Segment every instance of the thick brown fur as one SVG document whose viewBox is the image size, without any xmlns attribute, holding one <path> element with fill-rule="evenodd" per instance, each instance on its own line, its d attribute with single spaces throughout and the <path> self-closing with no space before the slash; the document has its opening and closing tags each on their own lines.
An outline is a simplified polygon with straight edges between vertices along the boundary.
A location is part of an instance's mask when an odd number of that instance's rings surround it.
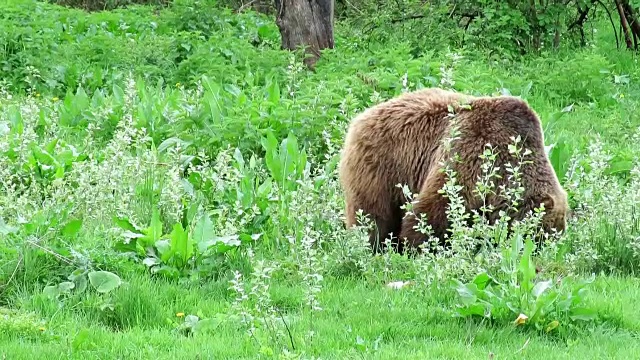
<svg viewBox="0 0 640 360">
<path fill-rule="evenodd" d="M 439 192 L 446 180 L 439 164 L 443 157 L 443 140 L 450 134 L 449 106 L 453 106 L 461 138 L 453 142 L 451 152 L 459 155 L 460 163 L 453 163 L 467 210 L 479 209 L 481 205 L 473 190 L 481 172 L 482 161 L 479 157 L 489 142 L 498 153 L 495 163 L 503 179 L 495 179 L 496 185 L 506 184 L 505 162 L 514 163 L 515 159 L 508 152 L 508 145 L 513 144 L 513 138 L 520 136 L 522 140 L 520 145 L 532 151 L 527 160 L 533 161 L 521 169 L 524 191 L 519 213 L 512 216 L 517 220 L 522 219 L 525 213 L 544 204 L 546 213 L 543 219 L 543 229 L 548 232 L 553 228 L 562 232 L 566 227 L 567 195 L 561 186 L 544 150 L 544 139 L 540 120 L 531 108 L 521 99 L 509 96 L 489 97 L 475 97 L 435 88 L 431 88 L 405 94 L 367 109 L 352 120 L 347 134 L 339 167 L 340 179 L 346 198 L 346 227 L 356 225 L 356 212 L 360 209 L 375 222 L 376 228 L 370 233 L 370 242 L 375 252 L 379 250 L 380 242 L 391 234 L 414 249 L 426 240 L 426 236 L 413 228 L 418 219 L 411 215 L 406 216 L 401 207 L 406 201 L 398 184 L 407 184 L 412 193 L 419 193 L 414 209 L 415 214 L 425 213 L 436 237 L 443 239 L 449 226 L 445 212 L 449 201 Z M 489 222 L 496 220 L 499 211 L 508 205 L 502 197 L 490 196 L 487 201 L 496 209 Z"/>
</svg>

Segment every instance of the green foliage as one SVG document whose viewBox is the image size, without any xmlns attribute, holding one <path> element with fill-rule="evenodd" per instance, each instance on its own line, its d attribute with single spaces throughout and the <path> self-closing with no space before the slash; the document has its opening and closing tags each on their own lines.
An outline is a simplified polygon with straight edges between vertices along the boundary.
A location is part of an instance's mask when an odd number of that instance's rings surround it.
<svg viewBox="0 0 640 360">
<path fill-rule="evenodd" d="M 375 2 L 366 0 L 355 1 L 337 7 L 338 16 L 345 21 L 356 24 L 363 37 L 387 44 L 400 40 L 411 44 L 413 54 L 417 55 L 423 52 L 425 48 L 435 48 L 446 44 L 469 49 L 497 59 L 515 59 L 520 55 L 527 53 L 543 53 L 560 49 L 574 49 L 591 43 L 588 26 L 602 19 L 603 6 L 612 7 L 610 2 L 602 2 L 596 3 L 588 0 L 508 1 L 477 0 L 469 1 L 447 0 L 432 1 L 428 5 L 421 1 L 407 0 L 390 3 Z M 367 17 L 363 13 L 377 15 Z M 583 19 L 584 12 L 588 15 Z"/>
<path fill-rule="evenodd" d="M 61 5 L 74 7 L 84 9 L 89 11 L 110 10 L 120 7 L 126 7 L 134 4 L 157 5 L 165 5 L 169 3 L 169 0 L 52 0 L 52 2 Z"/>
<path fill-rule="evenodd" d="M 80 269 L 77 269 L 69 275 L 68 280 L 55 285 L 51 285 L 44 288 L 43 292 L 48 298 L 56 299 L 63 295 L 72 293 L 77 294 L 83 293 L 87 288 L 87 283 L 91 284 L 95 291 L 99 293 L 109 293 L 121 285 L 122 281 L 116 274 L 106 271 L 88 271 Z"/>
<path fill-rule="evenodd" d="M 635 281 L 610 274 L 636 274 L 640 263 L 638 144 L 640 77 L 633 55 L 613 50 L 608 25 L 592 20 L 598 32 L 589 33 L 589 47 L 570 51 L 563 31 L 560 51 L 518 56 L 521 49 L 512 39 L 528 40 L 538 30 L 546 47 L 556 24 L 548 22 L 559 10 L 550 6 L 532 23 L 524 2 L 457 2 L 454 15 L 451 1 L 374 3 L 369 1 L 338 3 L 341 19 L 336 22 L 336 48 L 324 52 L 314 72 L 305 69 L 298 54 L 280 50 L 279 30 L 272 18 L 251 11 L 235 12 L 220 7 L 228 2 L 179 0 L 162 9 L 145 5 L 92 13 L 31 0 L 11 0 L 0 3 L 0 221 L 0 302 L 12 310 L 0 315 L 0 342 L 7 358 L 70 357 L 158 358 L 160 349 L 171 358 L 219 357 L 255 358 L 257 354 L 287 358 L 328 357 L 350 358 L 357 353 L 381 358 L 414 357 L 486 358 L 488 344 L 497 357 L 513 356 L 514 346 L 530 343 L 529 355 L 559 353 L 575 357 L 588 350 L 600 357 L 635 354 L 633 335 L 640 327 L 633 301 L 640 293 Z M 347 123 L 363 109 L 407 91 L 437 85 L 476 95 L 511 94 L 524 97 L 541 116 L 549 159 L 569 194 L 572 210 L 567 233 L 532 249 L 530 231 L 506 237 L 504 221 L 492 227 L 481 220 L 484 208 L 470 214 L 463 211 L 454 172 L 444 191 L 453 200 L 451 249 L 410 257 L 392 252 L 371 256 L 366 227 L 344 228 L 344 199 L 336 172 Z M 497 169 L 486 165 L 475 192 L 481 197 L 491 193 Z M 455 306 L 464 317 L 488 316 L 492 324 L 452 319 L 447 309 Z M 485 7 L 465 32 L 458 11 L 473 11 Z M 506 169 L 515 186 L 506 192 L 519 193 L 516 164 Z M 488 145 L 479 160 L 496 160 L 496 150 Z M 507 325 L 522 314 L 527 316 L 523 329 Z M 574 326 L 594 314 L 593 327 Z M 572 20 L 575 9 L 570 7 L 560 26 Z M 549 334 L 559 334 L 563 342 L 548 339 Z M 526 153 L 508 148 L 518 159 Z"/>
<path fill-rule="evenodd" d="M 206 275 L 208 268 L 201 269 L 203 261 L 206 267 L 208 257 L 219 256 L 235 249 L 248 241 L 257 240 L 257 236 L 214 236 L 214 226 L 208 215 L 204 214 L 200 217 L 195 226 L 184 229 L 181 223 L 175 223 L 170 233 L 163 233 L 164 226 L 158 211 L 154 210 L 149 227 L 141 229 L 135 226 L 126 219 L 118 218 L 115 222 L 125 231 L 123 235 L 126 239 L 115 245 L 117 250 L 124 253 L 130 253 L 140 258 L 145 258 L 141 261 L 154 273 L 171 278 L 176 278 L 201 271 Z"/>
<path fill-rule="evenodd" d="M 465 284 L 458 280 L 454 280 L 460 303 L 456 305 L 456 315 L 462 317 L 478 316 L 504 323 L 513 322 L 517 325 L 531 326 L 540 331 L 568 331 L 575 322 L 595 320 L 594 310 L 584 307 L 586 286 L 593 282 L 593 278 L 585 280 L 576 280 L 565 278 L 554 280 L 542 280 L 538 278 L 533 257 L 534 243 L 530 238 L 523 243 L 521 238 L 514 238 L 509 253 L 505 254 L 499 273 L 491 275 L 486 272 L 480 273 L 470 282 Z"/>
</svg>

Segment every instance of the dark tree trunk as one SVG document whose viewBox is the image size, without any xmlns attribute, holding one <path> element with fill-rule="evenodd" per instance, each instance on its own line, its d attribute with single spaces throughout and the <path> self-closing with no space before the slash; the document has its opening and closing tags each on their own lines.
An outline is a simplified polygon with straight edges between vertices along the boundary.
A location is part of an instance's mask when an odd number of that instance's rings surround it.
<svg viewBox="0 0 640 360">
<path fill-rule="evenodd" d="M 616 7 L 618 11 L 619 14 L 622 31 L 624 35 L 625 41 L 628 49 L 632 49 L 633 45 L 631 36 L 628 22 L 625 13 L 623 5 L 621 0 L 616 0 Z"/>
<path fill-rule="evenodd" d="M 320 50 L 328 48 L 334 48 L 333 19 L 334 5 L 334 0 L 275 0 L 276 16 L 276 23 L 279 28 L 282 40 L 281 49 L 294 50 L 302 46 L 305 50 L 305 64 L 310 68 L 314 68 L 316 63 L 320 56 Z"/>
<path fill-rule="evenodd" d="M 630 4 L 629 0 L 621 0 L 620 2 L 624 10 L 625 16 L 628 22 L 633 39 L 634 49 L 638 50 L 638 41 L 640 37 L 640 23 L 637 18 L 636 12 L 632 5 Z"/>
</svg>

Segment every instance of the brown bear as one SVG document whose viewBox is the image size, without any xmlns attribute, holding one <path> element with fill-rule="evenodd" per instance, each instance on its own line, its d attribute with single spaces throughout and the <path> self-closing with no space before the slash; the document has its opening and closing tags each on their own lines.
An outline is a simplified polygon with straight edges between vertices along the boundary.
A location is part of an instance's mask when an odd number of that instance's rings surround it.
<svg viewBox="0 0 640 360">
<path fill-rule="evenodd" d="M 527 159 L 532 162 L 521 167 L 521 183 L 525 190 L 517 214 L 511 214 L 514 220 L 522 219 L 527 212 L 544 204 L 545 212 L 542 222 L 544 232 L 550 232 L 552 228 L 562 232 L 566 227 L 567 197 L 546 155 L 542 128 L 539 118 L 523 100 L 513 96 L 476 97 L 436 88 L 430 88 L 404 94 L 369 108 L 354 118 L 347 132 L 339 167 L 340 181 L 345 194 L 347 228 L 356 224 L 356 213 L 360 209 L 375 222 L 376 228 L 370 234 L 370 243 L 375 253 L 380 250 L 379 241 L 391 235 L 414 249 L 426 240 L 427 236 L 414 229 L 417 219 L 412 215 L 406 215 L 401 206 L 407 201 L 397 184 L 406 184 L 413 193 L 418 193 L 414 214 L 425 213 L 434 235 L 442 241 L 448 232 L 449 225 L 446 213 L 448 199 L 438 192 L 447 181 L 439 163 L 444 157 L 443 139 L 449 136 L 451 128 L 450 115 L 453 108 L 460 137 L 452 143 L 451 153 L 457 153 L 460 161 L 452 165 L 457 173 L 457 183 L 463 186 L 460 194 L 465 202 L 466 210 L 479 209 L 482 205 L 473 190 L 481 174 L 482 154 L 486 144 L 491 144 L 498 153 L 495 163 L 502 178 L 494 180 L 496 185 L 506 184 L 507 174 L 503 165 L 508 162 L 515 164 L 515 159 L 508 152 L 508 147 L 518 135 L 522 140 L 520 145 L 532 152 Z M 495 207 L 490 223 L 497 219 L 499 210 L 506 210 L 508 205 L 502 196 L 490 195 L 486 201 Z M 400 244 L 394 244 L 402 252 Z"/>
</svg>

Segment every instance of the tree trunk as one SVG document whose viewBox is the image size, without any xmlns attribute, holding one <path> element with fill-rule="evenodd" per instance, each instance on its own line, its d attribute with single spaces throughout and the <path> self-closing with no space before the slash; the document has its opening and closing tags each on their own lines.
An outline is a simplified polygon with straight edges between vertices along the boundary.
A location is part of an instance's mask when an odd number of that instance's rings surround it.
<svg viewBox="0 0 640 360">
<path fill-rule="evenodd" d="M 302 46 L 305 50 L 305 63 L 308 67 L 313 69 L 320 56 L 320 50 L 328 48 L 334 48 L 333 22 L 334 0 L 275 0 L 276 14 L 276 23 L 279 28 L 282 40 L 281 45 L 282 49 L 290 50 L 294 50 Z"/>
<path fill-rule="evenodd" d="M 621 25 L 627 47 L 627 49 L 632 49 L 633 45 L 629 27 L 625 14 L 623 6 L 620 0 L 616 0 L 616 7 L 618 11 Z"/>
<path fill-rule="evenodd" d="M 628 0 L 620 0 L 621 4 L 624 10 L 625 16 L 629 24 L 630 30 L 632 34 L 633 38 L 634 45 L 634 49 L 638 50 L 638 41 L 640 37 L 640 23 L 637 18 L 635 11 L 633 7 Z"/>
</svg>

